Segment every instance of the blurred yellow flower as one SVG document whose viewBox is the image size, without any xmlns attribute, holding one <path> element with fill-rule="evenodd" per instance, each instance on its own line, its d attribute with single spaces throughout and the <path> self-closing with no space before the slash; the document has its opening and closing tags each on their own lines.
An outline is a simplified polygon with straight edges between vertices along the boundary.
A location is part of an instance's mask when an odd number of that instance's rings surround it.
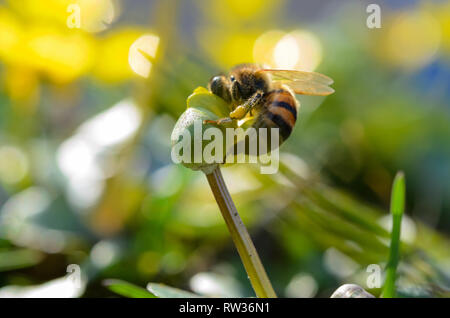
<svg viewBox="0 0 450 318">
<path fill-rule="evenodd" d="M 215 20 L 234 23 L 238 21 L 243 21 L 255 18 L 261 18 L 262 15 L 269 15 L 273 14 L 276 8 L 282 5 L 283 0 L 244 0 L 246 1 L 238 0 L 219 0 L 217 1 L 200 1 L 199 4 L 200 8 L 204 10 L 204 14 Z"/>
<path fill-rule="evenodd" d="M 38 1 L 32 0 L 23 0 L 19 1 L 15 0 L 7 0 L 8 8 L 20 17 L 20 20 L 26 22 L 26 24 L 57 24 L 64 25 L 67 17 L 66 9 L 70 1 L 68 0 L 42 0 Z"/>
<path fill-rule="evenodd" d="M 11 62 L 16 57 L 13 53 L 22 40 L 23 34 L 23 29 L 20 23 L 13 14 L 7 10 L 0 8 L 0 58 L 2 61 Z"/>
<path fill-rule="evenodd" d="M 197 34 L 199 44 L 211 58 L 213 60 L 222 67 L 230 67 L 237 64 L 244 63 L 248 63 L 253 61 L 253 46 L 255 41 L 260 34 L 263 27 L 267 28 L 267 22 L 273 20 L 277 10 L 285 0 L 220 0 L 218 1 L 199 1 L 199 7 L 203 12 L 207 25 L 202 27 Z"/>
<path fill-rule="evenodd" d="M 447 3 L 437 4 L 430 8 L 432 13 L 440 27 L 441 36 L 443 47 L 448 51 L 450 51 L 450 4 L 448 1 Z"/>
<path fill-rule="evenodd" d="M 26 43 L 23 52 L 17 52 L 22 58 L 23 65 L 28 65 L 39 70 L 53 81 L 59 83 L 69 82 L 86 73 L 90 68 L 93 61 L 94 45 L 92 39 L 81 33 L 73 32 L 66 32 L 62 33 L 57 30 L 48 28 L 34 28 L 28 32 Z"/>
<path fill-rule="evenodd" d="M 383 28 L 376 47 L 377 52 L 380 57 L 388 62 L 407 69 L 417 69 L 425 65 L 432 60 L 439 48 L 441 40 L 441 33 L 439 25 L 436 19 L 428 11 L 407 11 L 398 15 Z"/>
<path fill-rule="evenodd" d="M 120 8 L 118 0 L 42 0 L 38 1 L 34 0 L 8 0 L 9 7 L 21 17 L 23 21 L 32 24 L 52 24 L 59 27 L 68 28 L 67 22 L 71 15 L 75 11 L 79 13 L 80 23 L 79 28 L 89 32 L 97 32 L 105 30 L 117 17 L 120 13 Z M 72 9 L 77 7 L 77 11 Z"/>
<path fill-rule="evenodd" d="M 35 70 L 47 77 L 51 80 L 58 83 L 71 81 L 83 74 L 89 69 L 92 62 L 93 44 L 90 38 L 82 33 L 74 31 L 63 30 L 49 26 L 44 27 L 39 25 L 27 26 L 19 20 L 11 13 L 4 9 L 0 11 L 0 59 L 7 65 L 20 66 L 21 69 L 28 68 Z"/>
<path fill-rule="evenodd" d="M 37 76 L 42 76 L 54 83 L 61 84 L 73 81 L 93 70 L 97 78 L 110 82 L 115 82 L 129 78 L 131 74 L 127 61 L 129 45 L 143 32 L 132 30 L 117 31 L 103 40 L 99 40 L 89 33 L 101 31 L 107 28 L 117 17 L 120 13 L 119 0 L 25 0 L 19 1 L 7 0 L 5 7 L 0 7 L 0 62 L 5 63 L 9 78 L 5 79 L 7 90 L 14 99 L 23 99 L 30 96 L 36 86 Z M 75 13 L 79 13 L 79 26 L 73 24 L 72 17 Z M 18 74 L 30 74 L 27 78 L 22 78 Z M 74 5 L 79 12 L 73 11 Z M 22 88 L 23 92 L 19 92 L 18 88 Z"/>
<path fill-rule="evenodd" d="M 10 98 L 15 101 L 24 102 L 17 105 L 20 106 L 24 106 L 28 110 L 32 110 L 35 104 L 33 102 L 38 99 L 39 88 L 39 84 L 38 77 L 35 71 L 31 70 L 31 69 L 18 66 L 12 66 L 7 68 L 5 74 L 5 89 Z"/>
<path fill-rule="evenodd" d="M 105 38 L 100 41 L 99 49 L 97 53 L 97 57 L 93 72 L 95 77 L 103 81 L 111 83 L 116 83 L 134 77 L 134 74 L 129 64 L 129 50 L 133 43 L 141 36 L 146 33 L 144 30 L 133 29 L 129 29 L 121 30 L 111 33 Z"/>
<path fill-rule="evenodd" d="M 256 39 L 259 34 L 257 31 L 242 31 L 230 32 L 229 30 L 215 29 L 210 29 L 199 32 L 199 42 L 202 47 L 215 62 L 223 67 L 228 68 L 237 64 L 244 63 L 248 63 L 253 61 L 253 46 Z"/>
</svg>

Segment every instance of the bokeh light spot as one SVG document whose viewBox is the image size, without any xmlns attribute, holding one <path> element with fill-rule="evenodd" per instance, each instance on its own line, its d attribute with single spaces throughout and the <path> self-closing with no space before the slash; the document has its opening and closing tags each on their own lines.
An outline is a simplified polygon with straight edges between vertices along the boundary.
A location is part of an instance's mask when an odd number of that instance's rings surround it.
<svg viewBox="0 0 450 318">
<path fill-rule="evenodd" d="M 71 3 L 79 5 L 80 9 L 81 21 L 81 29 L 85 30 L 85 31 L 94 33 L 103 31 L 107 29 L 116 19 L 120 13 L 120 9 L 117 1 L 109 0 L 76 0 Z"/>
<path fill-rule="evenodd" d="M 328 271 L 334 275 L 339 278 L 345 278 L 353 274 L 358 270 L 359 266 L 354 260 L 333 247 L 326 250 L 324 254 L 324 264 Z"/>
<path fill-rule="evenodd" d="M 253 53 L 254 62 L 257 63 L 274 67 L 275 64 L 273 51 L 278 42 L 285 36 L 285 32 L 278 30 L 272 30 L 265 33 L 258 37 L 254 44 Z"/>
<path fill-rule="evenodd" d="M 25 177 L 28 172 L 29 168 L 29 163 L 27 157 L 22 150 L 16 147 L 12 146 L 0 146 L 0 180 L 6 183 L 14 184 L 21 181 Z"/>
<path fill-rule="evenodd" d="M 159 37 L 155 35 L 148 34 L 140 37 L 131 45 L 129 52 L 129 64 L 132 70 L 137 74 L 145 78 L 149 76 L 152 66 L 152 62 L 156 55 L 159 43 Z"/>
<path fill-rule="evenodd" d="M 298 44 L 295 38 L 291 35 L 287 35 L 281 39 L 276 45 L 273 52 L 274 56 L 275 64 L 277 68 L 288 69 L 294 69 L 297 64 L 299 60 L 299 54 L 300 49 Z"/>
<path fill-rule="evenodd" d="M 107 266 L 111 264 L 115 260 L 118 255 L 118 250 L 117 246 L 113 243 L 109 241 L 103 240 L 94 245 L 91 251 L 90 255 L 92 263 L 98 267 L 102 268 Z"/>
<path fill-rule="evenodd" d="M 401 226 L 401 240 L 410 244 L 413 244 L 416 238 L 417 230 L 415 223 L 412 219 L 405 215 L 402 217 Z M 378 223 L 384 228 L 391 233 L 392 229 L 392 216 L 389 214 L 380 218 Z M 387 240 L 384 240 L 387 245 L 390 241 L 386 239 Z"/>
<path fill-rule="evenodd" d="M 98 146 L 105 147 L 115 145 L 131 137 L 137 130 L 141 122 L 141 114 L 131 100 L 124 100 L 109 109 L 95 116 L 79 127 L 79 132 Z"/>
<path fill-rule="evenodd" d="M 273 68 L 284 69 L 291 69 L 307 71 L 312 71 L 318 66 L 322 59 L 322 47 L 320 42 L 314 34 L 308 31 L 298 30 L 288 33 L 276 30 L 272 30 L 263 34 L 255 41 L 253 53 L 254 62 L 266 65 Z"/>
<path fill-rule="evenodd" d="M 310 275 L 303 273 L 295 275 L 289 283 L 287 287 L 285 292 L 287 297 L 294 298 L 311 298 L 315 296 L 318 290 L 318 285 L 315 279 Z"/>
</svg>

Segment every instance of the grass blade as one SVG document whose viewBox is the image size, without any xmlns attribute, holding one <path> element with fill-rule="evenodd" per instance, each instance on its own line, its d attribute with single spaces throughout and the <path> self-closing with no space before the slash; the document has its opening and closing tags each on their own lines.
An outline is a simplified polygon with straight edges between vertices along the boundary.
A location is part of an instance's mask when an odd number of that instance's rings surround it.
<svg viewBox="0 0 450 318">
<path fill-rule="evenodd" d="M 394 180 L 392 188 L 390 210 L 392 215 L 393 221 L 392 227 L 390 249 L 388 262 L 386 268 L 386 277 L 383 290 L 382 297 L 387 298 L 395 297 L 395 290 L 396 272 L 399 260 L 399 255 L 401 224 L 402 216 L 404 212 L 405 202 L 405 180 L 403 172 L 398 172 Z"/>
<path fill-rule="evenodd" d="M 109 279 L 104 281 L 104 285 L 108 287 L 112 291 L 122 296 L 130 298 L 156 298 L 156 296 L 151 293 L 143 288 L 119 279 Z"/>
<path fill-rule="evenodd" d="M 161 284 L 155 283 L 149 283 L 147 286 L 147 290 L 158 297 L 159 298 L 196 298 L 200 297 L 200 296 L 187 291 L 186 291 L 172 287 Z"/>
</svg>

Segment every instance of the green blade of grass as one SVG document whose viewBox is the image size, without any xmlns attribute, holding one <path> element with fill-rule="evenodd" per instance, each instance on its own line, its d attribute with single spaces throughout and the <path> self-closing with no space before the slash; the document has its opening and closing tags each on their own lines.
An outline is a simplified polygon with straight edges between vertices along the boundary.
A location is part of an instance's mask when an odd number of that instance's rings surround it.
<svg viewBox="0 0 450 318">
<path fill-rule="evenodd" d="M 187 291 L 157 283 L 148 283 L 147 288 L 147 290 L 157 297 L 160 298 L 196 298 L 200 297 L 200 296 Z"/>
<path fill-rule="evenodd" d="M 40 252 L 28 249 L 17 249 L 15 250 L 0 250 L 0 272 L 24 268 L 34 266 L 43 260 L 43 256 Z"/>
<path fill-rule="evenodd" d="M 143 288 L 119 279 L 108 279 L 102 283 L 112 291 L 122 296 L 130 298 L 155 298 L 158 297 Z"/>
<path fill-rule="evenodd" d="M 405 180 L 403 172 L 398 172 L 394 180 L 392 188 L 390 210 L 392 215 L 393 221 L 392 227 L 390 249 L 388 262 L 386 268 L 386 277 L 383 290 L 382 297 L 387 298 L 395 297 L 395 290 L 396 272 L 399 260 L 399 255 L 401 224 L 402 216 L 404 212 L 405 202 Z"/>
</svg>

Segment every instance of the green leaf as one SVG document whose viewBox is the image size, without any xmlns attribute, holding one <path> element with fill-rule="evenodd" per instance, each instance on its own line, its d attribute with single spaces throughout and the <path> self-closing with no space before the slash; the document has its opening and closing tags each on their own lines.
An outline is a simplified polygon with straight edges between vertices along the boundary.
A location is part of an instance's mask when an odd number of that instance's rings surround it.
<svg viewBox="0 0 450 318">
<path fill-rule="evenodd" d="M 401 222 L 405 204 L 405 180 L 403 172 L 398 172 L 394 180 L 392 189 L 390 210 L 393 218 L 389 258 L 386 268 L 386 276 L 382 296 L 385 298 L 390 298 L 395 297 L 395 290 L 396 272 L 400 256 L 400 244 Z"/>
<path fill-rule="evenodd" d="M 186 291 L 171 287 L 162 284 L 154 283 L 149 283 L 147 286 L 147 290 L 151 292 L 153 294 L 160 298 L 197 298 L 201 296 Z"/>
<path fill-rule="evenodd" d="M 130 298 L 155 298 L 158 297 L 141 287 L 135 285 L 118 279 L 108 279 L 102 283 L 112 291 L 122 296 Z"/>
<path fill-rule="evenodd" d="M 26 249 L 20 249 L 16 250 L 0 250 L 0 272 L 33 266 L 37 264 L 41 261 L 43 257 L 42 253 L 37 251 Z"/>
</svg>

